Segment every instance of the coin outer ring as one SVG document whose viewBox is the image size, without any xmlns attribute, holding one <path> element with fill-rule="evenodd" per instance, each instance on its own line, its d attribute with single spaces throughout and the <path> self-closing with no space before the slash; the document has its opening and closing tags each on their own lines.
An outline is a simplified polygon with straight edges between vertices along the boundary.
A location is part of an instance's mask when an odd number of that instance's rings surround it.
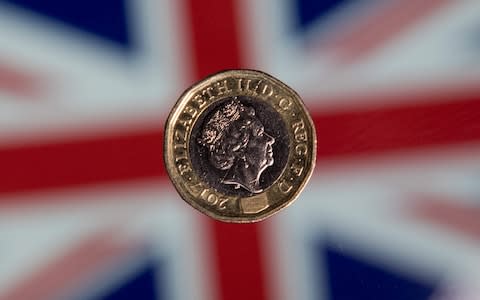
<svg viewBox="0 0 480 300">
<path fill-rule="evenodd" d="M 279 80 L 264 72 L 253 70 L 228 70 L 211 75 L 190 87 L 179 98 L 169 115 L 165 126 L 164 147 L 164 163 L 169 176 L 180 196 L 193 207 L 203 213 L 215 219 L 226 222 L 247 223 L 261 221 L 293 203 L 299 195 L 310 178 L 314 169 L 316 156 L 316 134 L 313 122 L 300 97 L 295 91 Z M 279 178 L 259 195 L 244 198 L 227 195 L 217 191 L 201 180 L 199 174 L 195 172 L 190 159 L 189 147 L 191 132 L 197 120 L 210 105 L 225 98 L 237 96 L 249 96 L 259 100 L 269 102 L 276 111 L 280 114 L 288 129 L 290 144 L 287 162 Z M 256 88 L 242 89 L 239 80 L 257 82 Z M 257 208 L 259 201 L 268 203 L 267 207 Z"/>
</svg>

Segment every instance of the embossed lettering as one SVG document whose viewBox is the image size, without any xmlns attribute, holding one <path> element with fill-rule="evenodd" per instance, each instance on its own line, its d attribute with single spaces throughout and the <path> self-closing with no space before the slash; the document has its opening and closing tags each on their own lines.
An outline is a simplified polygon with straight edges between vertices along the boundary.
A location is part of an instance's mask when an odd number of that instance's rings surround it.
<svg viewBox="0 0 480 300">
<path fill-rule="evenodd" d="M 298 155 L 303 156 L 307 154 L 308 150 L 307 145 L 303 143 L 296 145 L 295 148 L 295 153 Z"/>
<path fill-rule="evenodd" d="M 181 176 L 182 174 L 182 177 L 185 173 L 190 172 L 192 171 L 191 166 L 190 168 L 189 164 L 185 163 L 181 163 L 177 165 L 178 170 L 179 170 Z"/>
<path fill-rule="evenodd" d="M 174 138 L 177 143 L 181 143 L 186 142 L 186 135 L 184 131 L 182 130 L 176 129 L 174 133 Z"/>
<path fill-rule="evenodd" d="M 250 79 L 245 80 L 241 78 L 239 79 L 238 80 L 238 90 L 241 91 L 246 91 L 250 89 L 250 85 L 252 80 Z"/>
<path fill-rule="evenodd" d="M 216 194 L 208 189 L 205 189 L 200 193 L 199 198 L 200 198 L 210 205 L 215 206 L 220 210 L 226 209 L 226 205 L 228 201 L 231 199 L 225 197 L 221 197 Z"/>
<path fill-rule="evenodd" d="M 265 83 L 262 89 L 261 88 L 261 93 L 267 96 L 269 96 L 273 95 L 273 89 L 270 85 L 266 84 Z"/>
<path fill-rule="evenodd" d="M 294 133 L 295 141 L 299 142 L 303 142 L 307 141 L 307 134 L 305 129 L 305 125 L 303 120 L 301 120 L 292 124 L 292 128 L 294 129 Z"/>
<path fill-rule="evenodd" d="M 294 163 L 295 164 L 292 164 L 291 168 L 290 168 L 293 174 L 298 177 L 303 173 L 303 166 L 299 165 L 298 165 Z"/>
<path fill-rule="evenodd" d="M 174 132 L 174 140 L 175 142 L 173 148 L 174 148 L 174 152 L 175 162 L 179 162 L 180 160 L 184 160 L 188 159 L 187 157 L 187 153 L 186 136 L 184 131 L 182 130 L 176 129 Z"/>
<path fill-rule="evenodd" d="M 207 204 L 208 203 L 210 204 L 213 205 L 217 204 L 218 200 L 218 197 L 214 194 L 208 194 L 206 197 Z"/>
<path fill-rule="evenodd" d="M 227 84 L 227 80 L 223 80 L 225 81 L 218 82 L 216 83 L 216 87 L 219 95 L 222 95 L 231 92 L 231 88 L 230 90 Z"/>
<path fill-rule="evenodd" d="M 262 80 L 259 80 L 255 86 L 253 90 L 256 94 L 259 88 L 262 83 Z"/>
<path fill-rule="evenodd" d="M 184 113 L 188 115 L 193 119 L 197 115 L 197 111 L 194 107 L 188 106 L 186 106 L 184 110 Z"/>
<path fill-rule="evenodd" d="M 196 105 L 198 109 L 202 109 L 203 107 L 207 105 L 207 101 L 203 96 L 205 95 L 200 94 L 196 94 L 194 98 L 192 100 L 193 103 L 196 104 Z"/>
<path fill-rule="evenodd" d="M 291 108 L 292 104 L 291 100 L 287 98 L 281 98 L 278 103 L 279 107 L 283 110 L 289 110 Z"/>
<path fill-rule="evenodd" d="M 178 124 L 179 124 L 185 127 L 186 130 L 188 130 L 188 129 L 192 123 L 194 121 L 191 118 L 185 119 L 182 118 L 178 120 Z"/>
<path fill-rule="evenodd" d="M 186 148 L 183 144 L 176 144 L 175 146 L 174 144 L 175 152 L 175 162 L 178 162 L 182 160 L 188 160 L 188 158 Z"/>
<path fill-rule="evenodd" d="M 202 93 L 204 96 L 208 96 L 209 101 L 210 100 L 214 98 L 215 97 L 213 93 L 213 89 L 210 85 L 209 87 L 206 87 L 203 91 L 202 89 Z"/>
<path fill-rule="evenodd" d="M 220 198 L 220 200 L 218 204 L 218 209 L 222 210 L 226 209 L 226 203 L 227 203 L 229 199 L 227 198 Z"/>
</svg>

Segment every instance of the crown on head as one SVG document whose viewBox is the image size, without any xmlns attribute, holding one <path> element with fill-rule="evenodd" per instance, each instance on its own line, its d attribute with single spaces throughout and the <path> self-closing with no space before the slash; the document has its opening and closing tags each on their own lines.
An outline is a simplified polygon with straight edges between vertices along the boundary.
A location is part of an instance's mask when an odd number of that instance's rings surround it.
<svg viewBox="0 0 480 300">
<path fill-rule="evenodd" d="M 214 114 L 204 127 L 201 138 L 197 141 L 204 146 L 210 146 L 215 144 L 224 134 L 229 125 L 240 118 L 240 113 L 244 111 L 245 109 L 244 105 L 238 101 L 236 96 L 232 101 L 228 103 L 218 110 Z"/>
</svg>

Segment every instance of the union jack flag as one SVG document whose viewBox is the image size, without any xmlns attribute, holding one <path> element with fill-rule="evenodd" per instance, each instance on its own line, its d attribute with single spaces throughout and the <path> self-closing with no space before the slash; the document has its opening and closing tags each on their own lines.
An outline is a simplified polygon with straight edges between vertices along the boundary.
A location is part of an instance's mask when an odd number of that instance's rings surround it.
<svg viewBox="0 0 480 300">
<path fill-rule="evenodd" d="M 100 1 L 2 0 L 0 10 L 0 300 L 63 299 L 214 299 L 222 300 L 353 299 L 479 300 L 480 287 L 480 4 L 476 1 L 430 0 L 425 1 L 281 0 L 106 0 Z M 286 82 L 301 94 L 312 115 L 318 136 L 317 168 L 306 190 L 294 204 L 268 221 L 252 224 L 229 224 L 211 220 L 185 205 L 168 182 L 162 159 L 162 135 L 165 118 L 183 89 L 210 73 L 232 68 L 261 69 Z"/>
</svg>

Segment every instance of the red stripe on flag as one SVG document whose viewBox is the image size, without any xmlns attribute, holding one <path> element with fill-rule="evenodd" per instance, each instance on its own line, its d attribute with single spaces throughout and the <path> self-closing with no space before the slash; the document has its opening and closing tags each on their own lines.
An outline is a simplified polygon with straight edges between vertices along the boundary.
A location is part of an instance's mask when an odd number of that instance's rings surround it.
<svg viewBox="0 0 480 300">
<path fill-rule="evenodd" d="M 266 291 L 263 253 L 260 244 L 260 224 L 234 225 L 210 220 L 208 224 L 212 234 L 211 238 L 214 246 L 214 252 L 211 261 L 216 264 L 216 280 L 219 284 L 217 298 L 224 300 L 262 300 L 267 299 Z M 193 73 L 198 80 L 205 76 L 223 69 L 238 68 L 242 66 L 242 59 L 240 55 L 238 25 L 235 6 L 237 2 L 233 0 L 212 0 L 206 1 L 188 0 L 191 31 L 193 36 L 194 62 L 194 68 Z"/>
<path fill-rule="evenodd" d="M 154 177 L 162 177 L 166 174 L 163 168 L 162 149 L 163 137 L 162 130 L 160 128 L 146 131 L 115 136 L 104 136 L 72 141 L 60 141 L 55 143 L 13 146 L 0 149 L 0 194 L 16 192 L 28 192 L 43 189 L 68 187 L 78 185 L 95 184 Z"/>
<path fill-rule="evenodd" d="M 198 80 L 203 78 L 213 73 L 226 69 L 235 69 L 241 67 L 241 60 L 238 33 L 238 25 L 235 6 L 236 6 L 235 0 L 209 0 L 203 1 L 187 0 L 188 4 L 187 10 L 189 14 L 188 17 L 191 23 L 189 32 L 192 36 L 193 58 L 193 73 Z"/>
<path fill-rule="evenodd" d="M 266 275 L 265 270 L 266 260 L 264 256 L 264 248 L 261 244 L 262 228 L 262 224 L 257 223 L 251 224 L 236 224 L 224 223 L 217 221 L 209 221 L 213 236 L 212 240 L 214 253 L 212 253 L 216 260 L 217 280 L 220 288 L 219 293 L 219 299 L 233 299 L 231 300 L 250 299 L 256 300 L 265 299 L 271 299 L 271 297 L 267 297 Z"/>
<path fill-rule="evenodd" d="M 441 146 L 449 146 L 480 141 L 480 92 L 471 93 L 469 97 L 449 95 L 450 101 L 435 102 L 438 96 L 435 92 L 430 95 L 430 102 L 419 104 L 410 102 L 415 96 L 409 96 L 409 104 L 398 105 L 373 109 L 358 109 L 323 112 L 317 112 L 312 115 L 318 133 L 318 162 L 336 160 L 340 161 L 346 158 Z M 165 174 L 162 157 L 162 128 L 127 133 L 123 132 L 116 135 L 91 137 L 73 140 L 63 140 L 40 144 L 25 144 L 13 146 L 0 146 L 0 195 L 92 184 L 97 184 L 149 178 L 164 178 Z M 6 197 L 1 197 L 0 201 L 6 201 Z"/>
<path fill-rule="evenodd" d="M 318 145 L 317 154 L 319 160 L 326 160 L 332 158 L 338 159 L 347 156 L 369 155 L 400 150 L 401 151 L 418 148 L 459 144 L 476 141 L 480 141 L 480 90 L 477 90 L 465 95 L 460 89 L 456 94 L 447 95 L 450 101 L 443 101 L 447 96 L 441 92 L 434 92 L 429 95 L 420 95 L 416 97 L 412 95 L 405 95 L 405 102 L 415 98 L 415 103 L 404 104 L 386 107 L 368 108 L 332 113 L 319 113 L 313 115 L 318 137 Z"/>
</svg>

